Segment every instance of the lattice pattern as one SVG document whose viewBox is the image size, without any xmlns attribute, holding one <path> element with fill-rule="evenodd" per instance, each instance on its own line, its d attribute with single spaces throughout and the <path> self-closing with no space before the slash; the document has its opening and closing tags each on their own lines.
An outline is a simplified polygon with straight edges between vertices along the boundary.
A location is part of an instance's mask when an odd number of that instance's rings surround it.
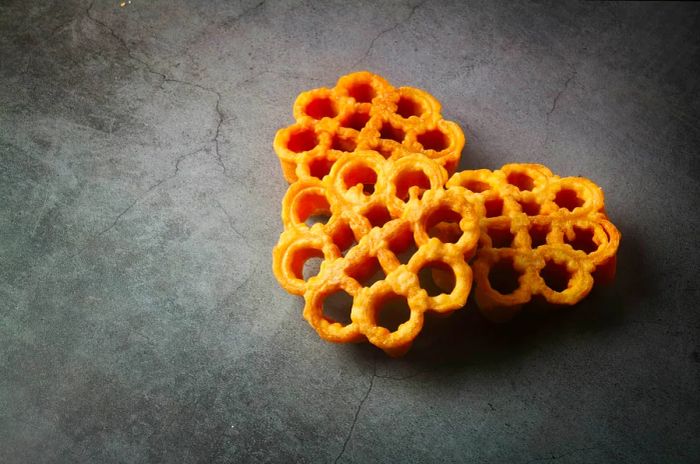
<svg viewBox="0 0 700 464">
<path fill-rule="evenodd" d="M 394 88 L 382 77 L 366 72 L 358 72 L 341 77 L 333 89 L 321 88 L 301 93 L 294 102 L 294 115 L 296 123 L 277 132 L 273 146 L 280 160 L 284 176 L 290 184 L 300 178 L 313 177 L 320 179 L 330 172 L 332 166 L 343 154 L 368 149 L 375 150 L 388 159 L 396 160 L 410 153 L 422 153 L 452 173 L 458 164 L 465 141 L 464 134 L 457 124 L 442 119 L 440 102 L 422 90 L 409 87 Z"/>
<path fill-rule="evenodd" d="M 574 177 L 559 178 L 543 165 L 529 164 L 509 164 L 496 171 L 482 170 L 463 171 L 452 176 L 446 185 L 449 191 L 457 191 L 475 205 L 480 221 L 481 235 L 477 255 L 472 264 L 474 271 L 476 300 L 482 312 L 490 319 L 500 321 L 509 319 L 528 301 L 536 295 L 553 305 L 573 305 L 589 294 L 594 282 L 609 282 L 615 274 L 615 258 L 621 234 L 608 219 L 604 211 L 604 197 L 600 188 L 586 178 Z"/>
<path fill-rule="evenodd" d="M 366 339 L 393 356 L 404 354 L 421 330 L 425 311 L 449 313 L 464 306 L 471 287 L 472 273 L 466 262 L 474 253 L 479 236 L 478 219 L 468 198 L 459 189 L 449 190 L 442 189 L 448 175 L 443 168 L 423 155 L 413 154 L 389 162 L 376 152 L 358 151 L 341 157 L 323 180 L 304 178 L 293 184 L 284 198 L 282 216 L 285 230 L 273 252 L 273 269 L 282 286 L 292 293 L 303 294 L 306 302 L 303 315 L 324 339 L 336 342 L 351 342 Z M 344 291 L 353 298 L 349 324 L 344 325 L 323 314 L 323 300 L 337 291 Z M 408 315 L 394 331 L 382 325 L 383 308 L 390 300 L 404 300 Z M 443 286 L 448 281 L 451 287 L 441 294 L 433 295 L 421 287 L 418 275 L 425 269 L 431 270 Z M 305 282 L 302 273 L 305 260 L 315 256 L 324 258 L 318 274 Z M 312 216 L 326 216 L 328 221 L 308 226 L 305 222 Z M 365 280 L 377 272 L 383 277 L 368 286 Z M 418 250 L 409 257 L 404 254 L 412 245 Z"/>
</svg>

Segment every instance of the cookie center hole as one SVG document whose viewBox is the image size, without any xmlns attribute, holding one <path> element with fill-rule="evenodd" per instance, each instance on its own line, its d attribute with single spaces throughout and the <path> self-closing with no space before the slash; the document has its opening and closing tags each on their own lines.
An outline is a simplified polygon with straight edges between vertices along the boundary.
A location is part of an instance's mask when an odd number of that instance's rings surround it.
<svg viewBox="0 0 700 464">
<path fill-rule="evenodd" d="M 406 227 L 392 238 L 388 245 L 389 250 L 393 253 L 401 264 L 407 264 L 411 257 L 417 252 L 418 248 L 414 239 L 413 233 L 410 227 Z"/>
<path fill-rule="evenodd" d="M 540 205 L 536 201 L 532 200 L 523 200 L 519 202 L 521 209 L 526 215 L 531 216 L 537 216 L 540 212 Z"/>
<path fill-rule="evenodd" d="M 310 161 L 309 165 L 309 169 L 310 175 L 316 178 L 321 179 L 329 173 L 332 167 L 333 163 L 332 161 L 323 157 L 319 157 L 321 158 L 316 158 Z"/>
<path fill-rule="evenodd" d="M 497 198 L 492 198 L 485 201 L 486 217 L 489 218 L 501 216 L 503 213 L 503 207 L 504 203 L 501 198 L 495 197 Z"/>
<path fill-rule="evenodd" d="M 315 192 L 310 192 L 304 194 L 295 201 L 296 210 L 296 214 L 300 223 L 309 221 L 312 217 L 317 218 L 308 225 L 318 222 L 326 223 L 331 214 L 329 202 L 323 194 Z M 326 218 L 324 220 L 320 218 Z"/>
</svg>

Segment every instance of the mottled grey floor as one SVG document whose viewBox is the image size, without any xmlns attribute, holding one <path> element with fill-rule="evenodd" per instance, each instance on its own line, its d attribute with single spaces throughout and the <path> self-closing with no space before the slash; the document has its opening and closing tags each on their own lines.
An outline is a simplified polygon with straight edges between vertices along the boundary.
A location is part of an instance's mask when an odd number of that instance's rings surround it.
<svg viewBox="0 0 700 464">
<path fill-rule="evenodd" d="M 698 284 L 700 169 L 699 6 L 686 4 L 538 3 L 509 4 L 442 2 L 221 2 L 133 0 L 124 8 L 108 0 L 51 2 L 0 1 L 0 462 L 332 462 L 691 463 L 700 462 L 700 292 Z M 301 317 L 302 299 L 284 293 L 271 274 L 271 250 L 281 229 L 278 210 L 286 187 L 271 145 L 275 130 L 291 122 L 291 102 L 301 90 L 333 84 L 342 73 L 369 68 L 396 84 L 423 87 L 443 102 L 445 116 L 460 123 L 468 137 L 462 168 L 496 168 L 507 162 L 543 162 L 562 175 L 586 175 L 605 188 L 608 214 L 623 232 L 616 286 L 598 290 L 576 308 L 543 318 L 525 318 L 505 327 L 482 321 L 471 306 L 446 321 L 433 322 L 407 357 L 394 361 L 366 345 L 338 346 L 321 341 Z"/>
</svg>

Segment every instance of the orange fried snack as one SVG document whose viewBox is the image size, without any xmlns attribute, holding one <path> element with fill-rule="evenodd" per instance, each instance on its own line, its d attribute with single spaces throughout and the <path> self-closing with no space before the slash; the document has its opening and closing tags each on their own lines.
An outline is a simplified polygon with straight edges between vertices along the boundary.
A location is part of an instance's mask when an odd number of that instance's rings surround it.
<svg viewBox="0 0 700 464">
<path fill-rule="evenodd" d="M 392 356 L 399 356 L 407 351 L 423 326 L 424 312 L 429 311 L 446 314 L 464 306 L 471 288 L 472 274 L 466 261 L 474 254 L 479 237 L 478 219 L 472 204 L 461 191 L 443 189 L 447 176 L 445 169 L 422 154 L 409 154 L 394 161 L 385 160 L 380 154 L 369 150 L 340 156 L 324 180 L 306 176 L 291 185 L 283 201 L 282 217 L 285 229 L 273 251 L 273 270 L 281 285 L 291 293 L 303 295 L 305 300 L 304 317 L 324 339 L 335 342 L 354 342 L 366 339 Z M 324 314 L 323 301 L 336 292 L 344 292 L 352 298 L 349 323 L 343 324 Z M 442 282 L 450 279 L 451 289 L 436 295 L 422 288 L 418 276 L 424 269 L 439 274 Z M 384 307 L 398 301 L 407 307 L 408 315 L 398 327 L 390 330 L 383 321 Z M 312 257 L 323 257 L 319 273 L 305 281 L 303 277 L 304 262 Z M 446 221 L 456 225 L 449 235 L 438 238 L 441 225 Z M 307 225 L 306 221 L 313 216 L 326 216 L 327 222 Z"/>
<path fill-rule="evenodd" d="M 383 77 L 367 72 L 357 72 L 340 78 L 333 89 L 321 88 L 300 93 L 294 104 L 293 111 L 296 122 L 291 126 L 278 130 L 273 145 L 280 161 L 284 176 L 290 184 L 300 178 L 311 177 L 320 179 L 329 173 L 334 163 L 346 153 L 368 149 L 377 151 L 387 159 L 396 160 L 410 153 L 422 153 L 452 173 L 458 164 L 465 141 L 464 134 L 457 124 L 443 119 L 440 113 L 441 105 L 436 99 L 424 91 L 409 87 L 393 88 Z"/>
<path fill-rule="evenodd" d="M 482 170 L 465 171 L 454 174 L 446 185 L 449 191 L 457 190 L 475 204 L 480 221 L 481 234 L 478 252 L 473 264 L 477 303 L 484 315 L 495 321 L 504 321 L 515 315 L 523 304 L 528 302 L 535 296 L 553 305 L 574 305 L 590 292 L 594 283 L 606 283 L 614 278 L 616 253 L 620 239 L 620 233 L 608 219 L 604 211 L 604 198 L 602 190 L 589 180 L 579 177 L 561 178 L 542 165 L 532 164 L 509 164 L 496 171 Z"/>
</svg>

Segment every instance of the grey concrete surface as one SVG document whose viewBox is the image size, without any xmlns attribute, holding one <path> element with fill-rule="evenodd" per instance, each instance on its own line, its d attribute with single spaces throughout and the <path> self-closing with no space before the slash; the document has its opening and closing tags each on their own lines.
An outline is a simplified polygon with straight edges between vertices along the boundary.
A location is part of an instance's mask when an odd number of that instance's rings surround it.
<svg viewBox="0 0 700 464">
<path fill-rule="evenodd" d="M 50 2 L 3 0 L 0 4 L 0 461 L 6 463 L 273 462 L 700 463 L 700 292 L 697 278 L 700 181 L 700 49 L 698 4 L 285 1 L 132 1 L 124 7 L 107 0 Z M 286 186 L 270 144 L 277 129 L 292 122 L 291 104 L 300 90 L 333 85 L 338 76 L 361 68 L 380 73 L 395 84 L 423 87 L 443 102 L 445 116 L 460 123 L 468 137 L 461 168 L 496 168 L 507 162 L 542 162 L 561 175 L 586 175 L 604 188 L 609 215 L 623 233 L 616 285 L 595 291 L 583 304 L 547 317 L 524 317 L 505 327 L 482 321 L 471 304 L 448 320 L 432 321 L 407 357 L 393 361 L 368 345 L 338 346 L 321 341 L 301 317 L 302 301 L 279 288 L 271 272 L 271 250 L 281 230 L 279 208 Z"/>
</svg>

